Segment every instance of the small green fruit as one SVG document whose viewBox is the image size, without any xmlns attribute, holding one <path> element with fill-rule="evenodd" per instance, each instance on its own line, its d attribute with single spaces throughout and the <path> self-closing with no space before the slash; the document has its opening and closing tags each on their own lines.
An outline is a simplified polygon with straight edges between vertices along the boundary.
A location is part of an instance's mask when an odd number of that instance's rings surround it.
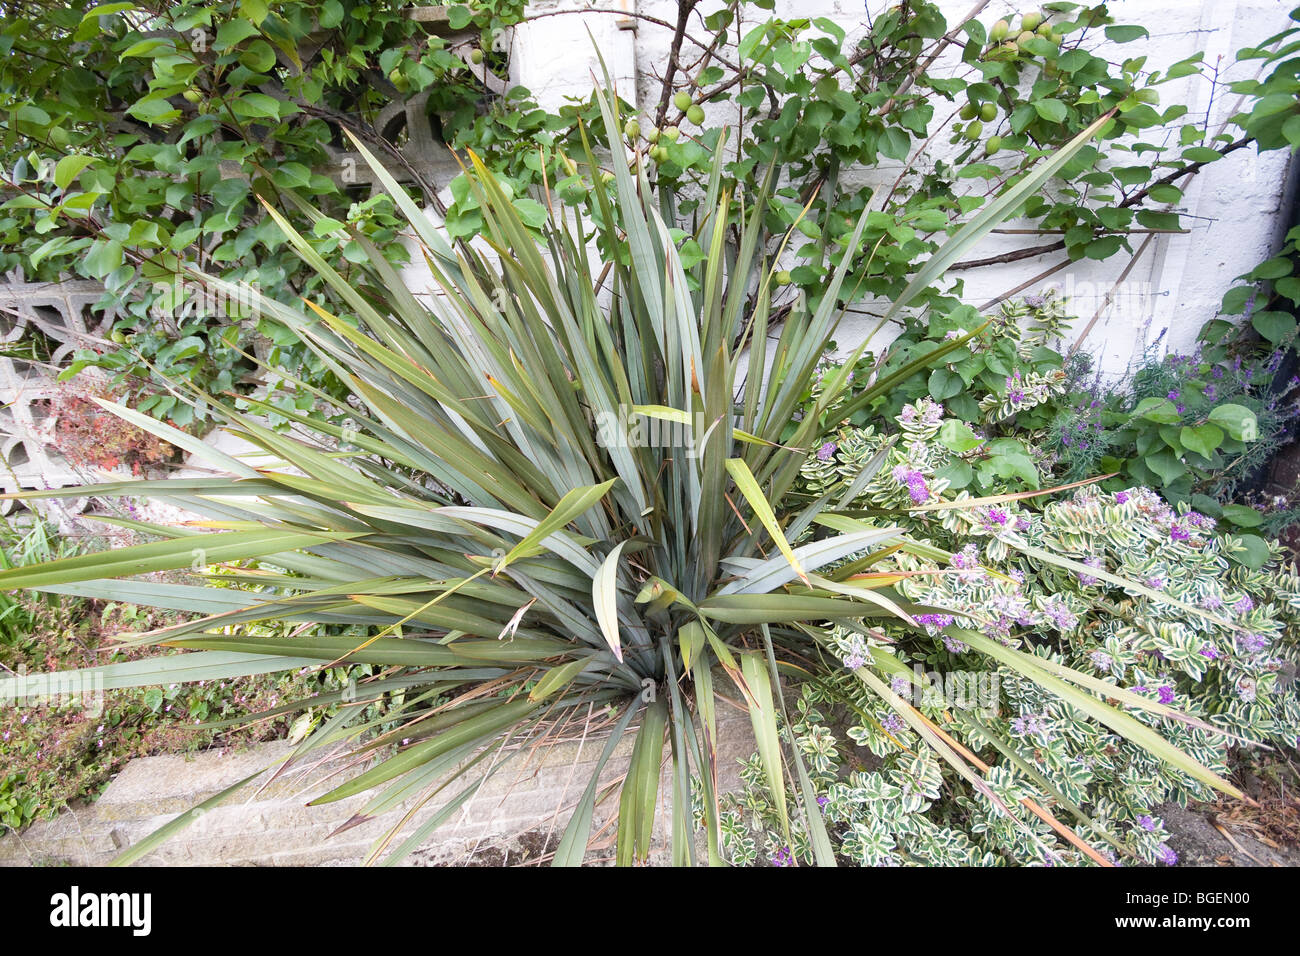
<svg viewBox="0 0 1300 956">
<path fill-rule="evenodd" d="M 602 183 L 607 185 L 613 181 L 615 177 L 611 171 L 606 170 L 601 173 L 600 179 Z"/>
<path fill-rule="evenodd" d="M 705 113 L 702 107 L 697 104 L 693 104 L 686 110 L 686 116 L 689 122 L 697 126 L 702 126 L 705 120 Z"/>
<path fill-rule="evenodd" d="M 975 103 L 969 102 L 960 110 L 959 115 L 961 119 L 967 121 L 975 119 L 979 111 Z"/>
<path fill-rule="evenodd" d="M 202 92 L 198 89 L 194 87 L 190 87 L 183 92 L 183 97 L 192 104 L 200 103 L 203 98 Z"/>
<path fill-rule="evenodd" d="M 1038 26 L 1035 32 L 1038 36 L 1046 38 L 1049 37 L 1052 32 L 1052 26 L 1045 22 Z"/>
<path fill-rule="evenodd" d="M 630 119 L 625 123 L 624 130 L 624 135 L 629 141 L 634 142 L 639 138 L 641 132 L 639 122 L 635 119 Z"/>
<path fill-rule="evenodd" d="M 996 135 L 989 138 L 985 145 L 985 154 L 991 156 L 998 152 L 1002 147 L 1002 138 Z"/>
<path fill-rule="evenodd" d="M 1036 35 L 1031 31 L 1024 31 L 1017 36 L 1016 40 L 1017 46 L 1022 46 L 1029 41 L 1034 39 Z"/>
<path fill-rule="evenodd" d="M 989 34 L 991 40 L 995 42 L 1002 42 L 1009 35 L 1010 29 L 1010 23 L 1005 19 L 999 19 L 992 27 Z"/>
<path fill-rule="evenodd" d="M 671 142 L 676 142 L 679 138 L 680 132 L 677 126 L 670 126 L 662 129 L 662 137 Z"/>
<path fill-rule="evenodd" d="M 1021 24 L 1023 31 L 1034 31 L 1043 21 L 1043 17 L 1041 13 L 1037 12 L 1023 14 Z"/>
<path fill-rule="evenodd" d="M 113 342 L 120 344 L 125 344 L 127 341 L 127 337 L 125 333 L 116 329 L 112 331 L 110 336 Z"/>
<path fill-rule="evenodd" d="M 966 127 L 963 134 L 966 139 L 970 141 L 975 141 L 980 137 L 983 131 L 983 123 L 975 120 Z"/>
<path fill-rule="evenodd" d="M 662 163 L 666 161 L 668 157 L 668 153 L 665 147 L 660 145 L 655 145 L 650 151 L 650 158 L 656 163 Z"/>
<path fill-rule="evenodd" d="M 680 111 L 685 111 L 691 106 L 693 101 L 691 96 L 688 92 L 680 91 L 674 95 L 673 100 L 674 106 Z"/>
<path fill-rule="evenodd" d="M 985 103 L 979 108 L 980 119 L 987 122 L 996 119 L 998 112 L 997 106 L 993 103 Z"/>
<path fill-rule="evenodd" d="M 471 52 L 470 59 L 473 64 L 481 64 L 484 60 L 484 52 L 479 48 L 474 48 Z"/>
<path fill-rule="evenodd" d="M 787 286 L 791 283 L 792 279 L 790 271 L 786 270 L 782 270 L 774 274 L 773 279 L 774 283 L 778 286 Z"/>
<path fill-rule="evenodd" d="M 648 143 L 656 144 L 660 137 L 660 132 L 658 128 L 652 125 L 646 132 L 645 137 Z"/>
</svg>

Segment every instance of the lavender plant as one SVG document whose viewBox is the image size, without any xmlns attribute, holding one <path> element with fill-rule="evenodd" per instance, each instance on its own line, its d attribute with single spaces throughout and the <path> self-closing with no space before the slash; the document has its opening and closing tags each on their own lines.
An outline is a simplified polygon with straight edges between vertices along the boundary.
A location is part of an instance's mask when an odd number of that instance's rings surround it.
<svg viewBox="0 0 1300 956">
<path fill-rule="evenodd" d="M 1121 473 L 1115 484 L 1138 483 L 1156 487 L 1167 499 L 1187 502 L 1246 528 L 1261 524 L 1259 516 L 1235 503 L 1255 476 L 1290 439 L 1292 425 L 1300 415 L 1300 377 L 1278 375 L 1289 351 L 1244 338 L 1234 326 L 1217 319 L 1203 329 L 1193 353 L 1158 356 L 1149 352 L 1123 387 L 1107 390 L 1075 381 L 1067 398 L 1057 404 L 1055 419 L 1042 433 L 1041 444 L 1054 473 L 1068 482 L 1101 471 Z"/>
</svg>

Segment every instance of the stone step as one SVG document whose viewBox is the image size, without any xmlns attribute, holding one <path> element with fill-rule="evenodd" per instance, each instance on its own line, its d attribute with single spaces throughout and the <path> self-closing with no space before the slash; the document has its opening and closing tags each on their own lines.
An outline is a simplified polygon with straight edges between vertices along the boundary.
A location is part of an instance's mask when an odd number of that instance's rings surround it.
<svg viewBox="0 0 1300 956">
<path fill-rule="evenodd" d="M 339 832 L 339 827 L 364 808 L 372 795 L 368 793 L 313 807 L 308 802 L 362 771 L 367 766 L 339 752 L 305 760 L 302 766 L 270 779 L 293 749 L 281 740 L 233 751 L 211 750 L 191 756 L 157 756 L 132 760 L 93 805 L 72 810 L 0 839 L 0 866 L 58 863 L 102 865 L 155 830 L 241 780 L 260 772 L 260 776 L 219 806 L 197 813 L 192 823 L 141 859 L 147 865 L 354 865 L 363 861 L 376 843 L 400 825 L 391 850 L 475 777 L 454 781 L 405 820 L 412 802 Z M 602 735 L 531 746 L 502 767 L 411 856 L 407 865 L 434 865 L 475 860 L 498 863 L 532 858 L 561 835 L 606 742 Z M 728 714 L 719 725 L 719 754 L 723 788 L 735 786 L 738 763 L 754 750 L 748 717 Z M 626 735 L 601 773 L 602 785 L 614 784 L 626 771 L 633 742 Z M 597 808 L 592 829 L 611 847 L 617 799 L 610 798 Z M 672 780 L 665 768 L 656 831 L 658 845 L 666 845 L 667 817 L 663 806 Z M 613 855 L 609 848 L 593 853 L 597 859 Z"/>
</svg>

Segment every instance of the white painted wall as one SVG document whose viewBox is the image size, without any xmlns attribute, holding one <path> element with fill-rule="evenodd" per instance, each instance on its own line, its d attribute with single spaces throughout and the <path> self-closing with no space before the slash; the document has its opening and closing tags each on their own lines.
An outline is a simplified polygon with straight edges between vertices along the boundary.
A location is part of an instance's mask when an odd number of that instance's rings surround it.
<svg viewBox="0 0 1300 956">
<path fill-rule="evenodd" d="M 1258 158 L 1252 150 L 1239 150 L 1194 178 L 1181 206 L 1192 231 L 1186 236 L 1160 236 L 1130 275 L 1129 294 L 1120 296 L 1086 342 L 1112 375 L 1121 375 L 1145 342 L 1168 329 L 1161 346 L 1185 350 L 1215 308 L 1232 279 L 1268 256 L 1276 234 L 1287 153 L 1281 150 Z M 502 40 L 512 49 L 510 81 L 530 88 L 546 106 L 559 107 L 569 96 L 586 96 L 599 67 L 591 41 L 601 51 L 623 97 L 651 110 L 657 97 L 657 81 L 668 55 L 671 29 L 654 23 L 596 10 L 628 10 L 671 23 L 677 14 L 675 0 L 537 0 L 532 9 L 540 16 Z M 1252 77 L 1256 64 L 1232 62 L 1235 50 L 1284 29 L 1293 0 L 1111 0 L 1120 19 L 1147 25 L 1153 36 L 1115 54 L 1129 56 L 1140 47 L 1151 55 L 1150 66 L 1155 69 L 1202 49 L 1225 81 Z M 20 480 L 0 480 L 0 489 L 80 483 L 82 476 L 54 464 L 41 452 L 34 422 L 0 423 L 0 449 L 12 464 L 15 443 L 25 443 L 31 463 Z M 1127 262 L 1119 255 L 1107 263 L 1077 262 L 1051 279 L 1073 295 L 1074 310 L 1087 322 Z M 965 301 L 977 304 L 1015 287 L 1059 260 L 1058 255 L 963 273 Z M 854 37 L 865 31 L 865 12 L 856 0 L 778 0 L 778 14 L 835 19 Z M 1187 103 L 1192 118 L 1209 113 L 1212 129 L 1234 111 L 1235 96 L 1213 96 L 1209 82 L 1190 78 L 1170 87 L 1166 101 Z M 8 379 L 12 417 L 24 418 L 26 403 L 40 396 L 23 385 L 27 378 L 0 370 L 0 393 Z M 419 296 L 434 297 L 434 285 L 415 250 L 404 277 Z M 836 339 L 846 348 L 857 346 L 867 329 L 850 318 Z M 897 166 L 858 171 L 863 181 L 890 184 L 900 171 Z M 980 252 L 986 256 L 1021 247 L 1015 237 L 993 236 Z M 959 22 L 976 0 L 941 0 L 951 23 Z M 1014 11 L 1009 0 L 991 0 L 983 14 L 985 22 Z M 878 14 L 892 0 L 866 0 L 871 11 Z M 33 290 L 39 304 L 50 304 L 47 291 Z M 716 8 L 723 0 L 705 0 L 701 11 Z M 65 316 L 70 327 L 81 321 L 72 311 Z"/>
<path fill-rule="evenodd" d="M 1287 154 L 1284 150 L 1257 156 L 1253 148 L 1236 151 L 1190 180 L 1179 208 L 1191 233 L 1155 237 L 1114 301 L 1085 342 L 1111 377 L 1121 374 L 1147 344 L 1163 336 L 1160 349 L 1188 350 L 1202 324 L 1212 317 L 1231 280 L 1269 255 L 1277 230 Z M 657 102 L 659 77 L 667 60 L 672 31 L 665 26 L 597 11 L 627 9 L 671 23 L 676 20 L 676 0 L 538 0 L 531 9 L 542 16 L 513 31 L 511 82 L 529 87 L 546 106 L 557 107 L 570 95 L 586 96 L 599 69 L 592 47 L 593 37 L 614 75 L 620 94 L 650 113 Z M 1148 68 L 1158 69 L 1203 49 L 1208 70 L 1219 70 L 1220 86 L 1197 76 L 1161 87 L 1163 103 L 1182 102 L 1190 108 L 1186 122 L 1208 115 L 1211 131 L 1233 113 L 1238 99 L 1221 84 L 1254 76 L 1259 62 L 1235 63 L 1234 51 L 1283 29 L 1295 0 L 1113 0 L 1111 7 L 1118 20 L 1146 25 L 1152 37 L 1120 47 L 1098 36 L 1093 52 L 1118 58 L 1148 53 Z M 1105 262 L 1078 261 L 1029 291 L 1051 283 L 1069 294 L 1081 327 L 1090 319 L 1127 264 L 1128 256 L 1122 253 Z M 960 273 L 966 301 L 977 305 L 1017 286 L 1062 260 L 1060 251 L 1037 258 Z M 830 18 L 848 30 L 850 39 L 866 32 L 863 4 L 849 0 L 778 0 L 778 15 Z M 990 236 L 977 254 L 982 257 L 1045 242 L 1051 237 Z M 890 186 L 901 169 L 898 164 L 857 172 L 862 182 Z M 987 23 L 1020 10 L 1008 0 L 991 0 L 980 16 Z M 941 0 L 950 23 L 955 24 L 974 6 L 974 0 Z M 843 347 L 855 346 L 867 329 L 849 318 L 837 339 Z M 865 0 L 874 17 L 887 8 L 887 0 Z M 705 13 L 722 5 L 722 0 L 706 0 L 699 9 Z"/>
</svg>

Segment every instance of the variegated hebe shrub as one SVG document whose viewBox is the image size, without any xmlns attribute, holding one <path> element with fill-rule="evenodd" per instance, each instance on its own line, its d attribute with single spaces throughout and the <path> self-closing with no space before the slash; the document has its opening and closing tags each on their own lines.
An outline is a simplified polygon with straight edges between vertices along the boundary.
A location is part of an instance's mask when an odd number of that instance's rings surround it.
<svg viewBox="0 0 1300 956">
<path fill-rule="evenodd" d="M 903 439 L 897 446 L 866 428 L 845 427 L 805 463 L 802 475 L 808 495 L 843 495 L 869 466 L 872 476 L 848 502 L 863 511 L 911 509 L 899 522 L 914 537 L 944 549 L 930 556 L 899 552 L 870 563 L 871 574 L 899 574 L 898 591 L 930 612 L 915 617 L 922 631 L 890 622 L 835 627 L 823 677 L 807 685 L 792 727 L 842 857 L 862 863 L 1086 862 L 1097 857 L 1053 828 L 1030 804 L 1073 817 L 1073 832 L 1106 860 L 1122 854 L 1153 862 L 1175 862 L 1155 806 L 1212 797 L 1206 785 L 1102 723 L 1090 720 L 1073 699 L 1025 677 L 1024 667 L 1007 666 L 1022 654 L 1053 675 L 1076 671 L 1070 682 L 1120 701 L 1135 696 L 1180 710 L 1181 716 L 1135 711 L 1136 719 L 1220 774 L 1227 774 L 1230 746 L 1263 745 L 1290 751 L 1300 745 L 1300 705 L 1293 682 L 1300 653 L 1300 575 L 1275 546 L 1264 562 L 1188 507 L 1172 508 L 1148 488 L 1106 493 L 1088 485 L 1039 509 L 1011 496 L 971 507 L 969 496 L 947 494 L 939 474 L 959 456 L 937 440 L 948 420 L 935 402 L 923 400 L 905 408 L 897 423 Z M 889 663 L 892 688 L 973 751 L 1003 755 L 986 779 L 999 804 L 977 787 L 940 803 L 937 761 L 881 695 L 869 693 L 855 673 L 866 664 Z M 802 830 L 785 842 L 770 828 L 770 796 L 750 765 L 744 774 L 748 787 L 722 816 L 728 858 L 743 863 L 765 854 L 777 864 L 810 857 Z M 819 708 L 849 715 L 846 737 L 871 754 L 872 769 L 843 772 L 861 753 L 834 733 Z M 950 688 L 955 674 L 994 692 L 955 700 Z"/>
</svg>

